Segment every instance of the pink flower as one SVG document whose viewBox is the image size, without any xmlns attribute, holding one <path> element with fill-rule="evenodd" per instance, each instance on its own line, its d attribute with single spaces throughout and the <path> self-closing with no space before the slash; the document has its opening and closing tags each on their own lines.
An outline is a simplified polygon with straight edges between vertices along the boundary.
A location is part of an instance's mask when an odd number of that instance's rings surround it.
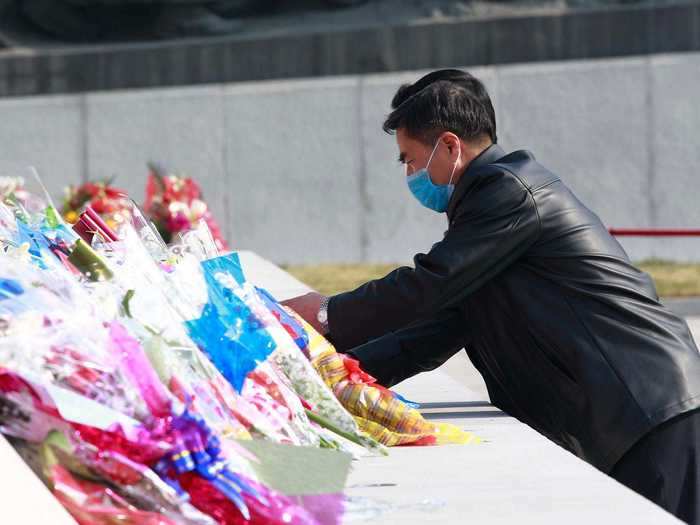
<svg viewBox="0 0 700 525">
<path fill-rule="evenodd" d="M 173 233 L 177 233 L 189 230 L 191 228 L 191 224 L 189 220 L 185 214 L 181 211 L 177 213 L 168 217 L 167 222 L 167 228 L 169 232 Z"/>
</svg>

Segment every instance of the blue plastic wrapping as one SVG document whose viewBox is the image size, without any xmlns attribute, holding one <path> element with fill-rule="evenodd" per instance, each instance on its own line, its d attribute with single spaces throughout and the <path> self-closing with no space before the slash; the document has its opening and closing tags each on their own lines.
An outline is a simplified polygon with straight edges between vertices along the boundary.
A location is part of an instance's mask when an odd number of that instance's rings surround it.
<svg viewBox="0 0 700 525">
<path fill-rule="evenodd" d="M 258 296 L 273 314 L 287 331 L 293 338 L 296 345 L 303 351 L 307 349 L 309 341 L 307 333 L 299 322 L 287 312 L 267 290 L 255 286 Z"/>
<path fill-rule="evenodd" d="M 200 318 L 184 323 L 190 336 L 211 359 L 214 364 L 237 391 L 241 391 L 245 377 L 270 355 L 276 348 L 275 342 L 262 323 L 240 297 L 235 294 L 234 287 L 239 286 L 234 273 L 238 271 L 238 276 L 242 277 L 239 261 L 236 268 L 237 256 L 226 255 L 205 261 L 201 263 L 207 285 L 208 301 L 204 307 Z"/>
</svg>

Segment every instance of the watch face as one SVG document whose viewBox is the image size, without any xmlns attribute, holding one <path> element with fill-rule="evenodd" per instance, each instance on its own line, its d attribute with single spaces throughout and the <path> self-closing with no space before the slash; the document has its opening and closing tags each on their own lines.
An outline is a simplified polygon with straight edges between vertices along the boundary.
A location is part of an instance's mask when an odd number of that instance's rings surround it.
<svg viewBox="0 0 700 525">
<path fill-rule="evenodd" d="M 325 324 L 327 320 L 327 310 L 323 309 L 318 312 L 317 318 L 320 323 Z"/>
</svg>

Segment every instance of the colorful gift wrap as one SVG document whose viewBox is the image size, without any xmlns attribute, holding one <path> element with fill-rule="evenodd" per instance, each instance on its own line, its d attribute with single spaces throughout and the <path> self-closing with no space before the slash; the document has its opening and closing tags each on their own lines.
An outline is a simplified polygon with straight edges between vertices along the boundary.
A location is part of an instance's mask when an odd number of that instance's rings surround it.
<svg viewBox="0 0 700 525">
<path fill-rule="evenodd" d="M 373 452 L 385 454 L 384 447 L 361 430 L 352 415 L 345 409 L 315 370 L 299 346 L 299 342 L 309 343 L 306 333 L 300 334 L 298 330 L 303 330 L 296 320 L 278 304 L 270 294 L 251 287 L 246 283 L 241 287 L 248 292 L 248 300 L 268 331 L 276 342 L 277 347 L 270 357 L 286 376 L 297 394 L 309 405 L 314 414 L 342 432 L 343 436 Z"/>
<path fill-rule="evenodd" d="M 53 488 L 53 493 L 80 525 L 111 525 L 117 523 L 128 525 L 179 525 L 179 523 L 156 512 L 143 511 L 136 508 L 128 501 L 107 485 L 75 477 L 65 468 L 60 465 L 55 465 L 51 472 L 51 480 Z"/>
<path fill-rule="evenodd" d="M 408 406 L 389 390 L 377 384 L 374 378 L 361 371 L 359 363 L 337 352 L 331 344 L 298 315 L 294 314 L 305 330 L 309 339 L 308 352 L 312 364 L 343 406 L 353 415 L 360 429 L 383 445 L 390 446 L 406 445 L 457 444 L 479 443 L 480 439 L 471 433 L 449 424 L 429 422 L 415 409 Z"/>
<path fill-rule="evenodd" d="M 236 253 L 221 255 L 224 244 L 194 181 L 156 171 L 150 178 L 146 212 L 109 184 L 87 186 L 73 205 L 75 228 L 66 225 L 51 206 L 11 188 L 0 206 L 0 432 L 16 437 L 41 461 L 37 470 L 79 523 L 143 523 L 151 525 L 279 524 L 338 525 L 343 517 L 343 488 L 352 457 L 366 452 L 386 453 L 385 446 L 477 442 L 477 438 L 453 426 L 428 423 L 414 407 L 366 374 L 358 362 L 342 355 L 294 313 L 286 310 L 268 293 L 246 282 Z M 177 243 L 168 247 L 149 222 L 149 218 L 158 218 Z M 121 211 L 112 204 L 123 206 L 122 221 L 105 215 Z"/>
</svg>

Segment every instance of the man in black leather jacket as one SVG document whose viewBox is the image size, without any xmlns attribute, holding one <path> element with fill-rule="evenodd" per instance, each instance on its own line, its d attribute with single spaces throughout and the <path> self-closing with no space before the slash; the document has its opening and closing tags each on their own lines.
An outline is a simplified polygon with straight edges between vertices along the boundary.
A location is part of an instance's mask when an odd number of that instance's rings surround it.
<svg viewBox="0 0 700 525">
<path fill-rule="evenodd" d="M 484 379 L 493 404 L 689 523 L 698 523 L 700 516 L 698 457 L 695 450 L 700 434 L 700 356 L 685 321 L 661 305 L 651 278 L 637 269 L 598 217 L 580 202 L 558 176 L 545 169 L 528 151 L 504 152 L 496 143 L 495 114 L 486 90 L 476 78 L 459 70 L 439 70 L 399 89 L 392 103 L 393 111 L 385 121 L 385 130 L 395 132 L 411 191 L 422 203 L 436 211 L 446 211 L 450 228 L 427 254 L 417 254 L 412 267 L 402 267 L 353 291 L 326 298 L 314 293 L 287 302 L 330 337 L 339 351 L 351 353 L 380 382 L 388 387 L 420 372 L 435 369 L 463 347 Z"/>
</svg>

